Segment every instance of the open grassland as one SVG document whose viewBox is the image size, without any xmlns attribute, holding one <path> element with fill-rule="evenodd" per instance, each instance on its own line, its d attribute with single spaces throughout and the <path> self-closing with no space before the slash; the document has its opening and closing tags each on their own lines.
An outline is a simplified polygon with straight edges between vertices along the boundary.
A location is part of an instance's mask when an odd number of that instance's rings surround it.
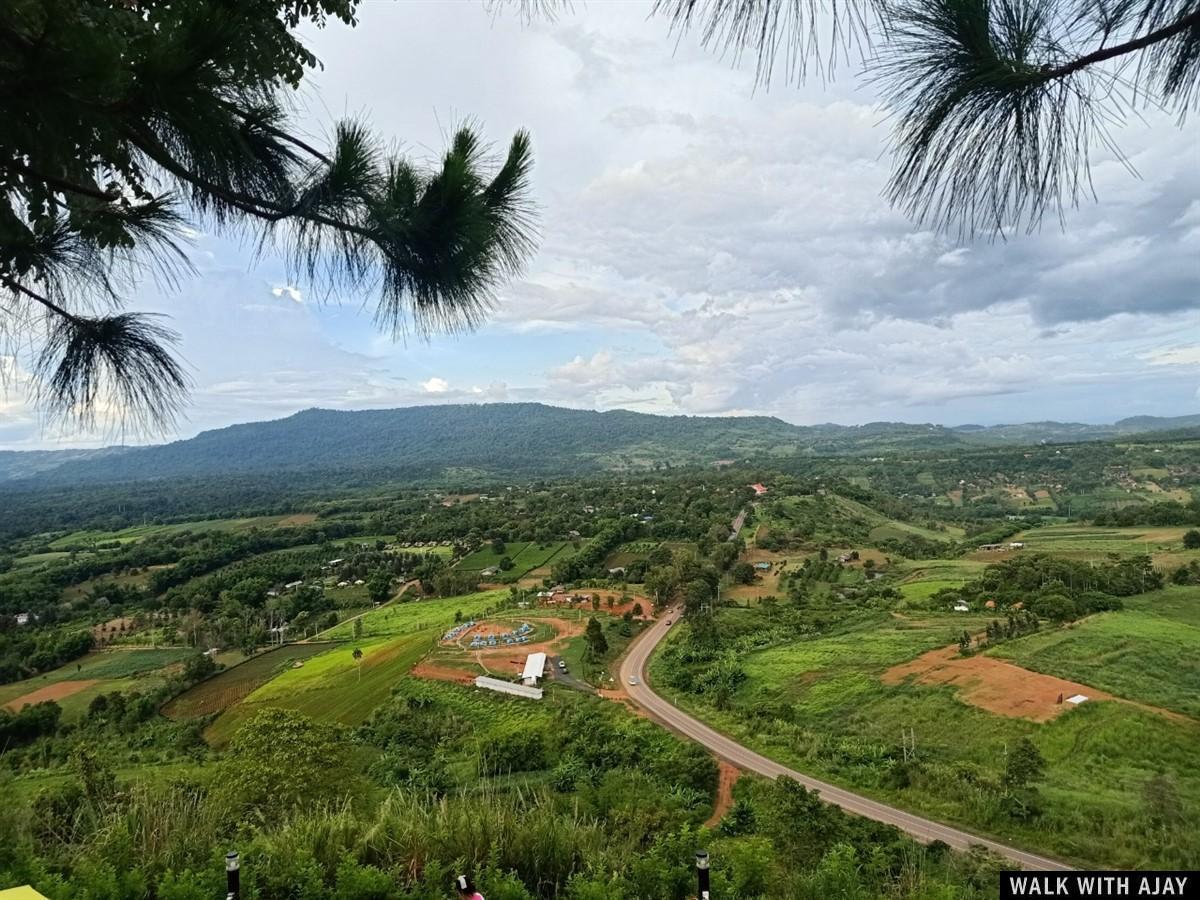
<svg viewBox="0 0 1200 900">
<path fill-rule="evenodd" d="M 501 559 L 507 556 L 513 564 L 512 568 L 499 573 L 499 577 L 510 579 L 518 578 L 555 560 L 565 558 L 574 552 L 574 546 L 568 542 L 556 542 L 541 544 L 534 542 L 512 542 L 507 544 L 503 553 L 496 553 L 490 545 L 486 545 L 460 561 L 457 568 L 467 571 L 475 572 L 499 566 Z"/>
<path fill-rule="evenodd" d="M 1108 867 L 1186 867 L 1200 857 L 1200 835 L 1194 812 L 1200 808 L 1200 772 L 1193 763 L 1200 750 L 1200 724 L 1119 702 L 1091 702 L 1043 724 L 992 713 L 963 701 L 956 685 L 884 684 L 879 677 L 890 666 L 944 643 L 953 626 L 979 628 L 984 617 L 967 616 L 881 621 L 846 634 L 794 642 L 747 655 L 742 665 L 747 677 L 724 710 L 700 696 L 665 691 L 669 697 L 744 744 L 796 768 L 933 817 L 967 826 L 1067 860 Z M 1047 771 L 1040 785 L 1042 815 L 1027 822 L 1006 813 L 997 786 L 1004 769 L 1005 751 L 1025 735 L 1033 740 L 1047 760 Z M 1143 797 L 1144 782 L 1159 771 L 1171 778 L 1186 816 L 1162 831 L 1149 822 Z M 916 762 L 899 782 L 893 775 L 903 732 L 915 739 Z M 656 659 L 650 674 L 655 681 L 667 675 Z"/>
<path fill-rule="evenodd" d="M 440 632 L 433 628 L 400 637 L 380 637 L 348 645 L 340 645 L 310 658 L 299 668 L 287 668 L 224 712 L 205 732 L 206 739 L 215 746 L 226 744 L 239 726 L 259 710 L 272 707 L 293 709 L 319 720 L 355 725 L 364 721 L 374 709 L 388 698 L 396 685 L 432 647 Z M 353 656 L 355 646 L 362 651 L 362 658 L 356 662 Z"/>
<path fill-rule="evenodd" d="M 163 684 L 169 669 L 197 651 L 185 648 L 114 650 L 92 652 L 78 660 L 36 677 L 0 686 L 0 706 L 19 707 L 26 696 L 39 692 L 31 698 L 31 702 L 53 699 L 63 707 L 64 715 L 69 719 L 82 714 L 95 696 L 117 690 L 150 690 Z M 66 685 L 58 689 L 54 685 Z"/>
<path fill-rule="evenodd" d="M 901 561 L 893 568 L 900 581 L 895 586 L 899 589 L 905 600 L 918 602 L 926 600 L 939 590 L 959 587 L 981 573 L 987 564 L 982 560 L 960 558 L 940 560 Z"/>
<path fill-rule="evenodd" d="M 880 540 L 888 538 L 896 538 L 901 539 L 908 536 L 918 536 L 928 540 L 945 542 L 961 538 L 964 532 L 958 526 L 946 526 L 944 531 L 936 530 L 890 518 L 870 507 L 844 496 L 838 495 L 834 498 L 840 508 L 852 516 L 874 526 L 870 534 L 871 540 Z"/>
<path fill-rule="evenodd" d="M 194 718 L 220 712 L 237 703 L 272 678 L 286 670 L 297 660 L 302 660 L 330 650 L 328 643 L 297 643 L 266 651 L 243 661 L 194 686 L 165 705 L 162 711 L 168 718 L 177 719 Z"/>
<path fill-rule="evenodd" d="M 453 626 L 456 613 L 461 612 L 464 619 L 480 617 L 488 608 L 497 609 L 507 598 L 508 590 L 498 589 L 456 597 L 393 603 L 367 613 L 361 618 L 363 638 L 402 635 L 434 627 L 446 630 Z M 354 637 L 354 622 L 347 621 L 324 633 L 323 638 L 338 640 L 348 640 Z"/>
<path fill-rule="evenodd" d="M 94 543 L 106 543 L 110 542 L 129 543 L 147 538 L 187 532 L 197 533 L 210 531 L 225 532 L 236 532 L 259 528 L 286 527 L 313 523 L 316 519 L 315 514 L 292 514 L 241 518 L 207 520 L 168 524 L 135 526 L 115 531 L 82 530 L 60 537 L 49 544 L 51 550 Z"/>
<path fill-rule="evenodd" d="M 1149 555 L 1156 557 L 1162 553 L 1182 553 L 1182 536 L 1187 529 L 1180 527 L 1163 527 L 1151 526 L 1124 528 L 1095 527 L 1077 524 L 1066 524 L 1033 529 L 1022 533 L 1013 539 L 1025 542 L 1027 552 L 1041 552 L 1078 559 L 1102 559 L 1113 553 L 1120 556 Z"/>
<path fill-rule="evenodd" d="M 1200 718 L 1200 587 L 1174 587 L 1132 599 L 1124 610 L 1095 615 L 1071 627 L 1042 632 L 997 646 L 990 654 L 1009 659 L 1026 668 L 1090 684 L 1118 696 Z"/>
</svg>

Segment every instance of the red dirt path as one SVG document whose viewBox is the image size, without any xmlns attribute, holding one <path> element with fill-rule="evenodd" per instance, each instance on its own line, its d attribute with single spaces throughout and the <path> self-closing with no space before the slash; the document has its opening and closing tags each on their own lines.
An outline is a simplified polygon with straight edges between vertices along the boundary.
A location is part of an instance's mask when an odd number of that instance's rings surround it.
<svg viewBox="0 0 1200 900">
<path fill-rule="evenodd" d="M 716 797 L 713 812 L 709 819 L 704 823 L 706 827 L 713 828 L 717 826 L 733 805 L 733 788 L 742 773 L 740 769 L 723 760 L 719 760 L 719 778 Z"/>
</svg>

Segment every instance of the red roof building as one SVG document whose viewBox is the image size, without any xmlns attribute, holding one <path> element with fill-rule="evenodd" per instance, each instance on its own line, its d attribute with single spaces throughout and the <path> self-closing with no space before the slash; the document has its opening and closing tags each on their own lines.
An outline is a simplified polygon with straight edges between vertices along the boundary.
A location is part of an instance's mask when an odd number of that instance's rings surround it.
<svg viewBox="0 0 1200 900">
<path fill-rule="evenodd" d="M 768 492 L 768 488 L 760 483 L 756 483 L 749 485 L 754 491 L 756 496 L 763 496 Z"/>
</svg>

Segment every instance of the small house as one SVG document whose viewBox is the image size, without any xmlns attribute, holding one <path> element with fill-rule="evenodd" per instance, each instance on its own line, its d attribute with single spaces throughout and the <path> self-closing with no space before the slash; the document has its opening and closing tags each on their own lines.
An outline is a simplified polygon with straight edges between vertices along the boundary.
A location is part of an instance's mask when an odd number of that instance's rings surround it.
<svg viewBox="0 0 1200 900">
<path fill-rule="evenodd" d="M 953 608 L 954 612 L 969 612 L 969 606 L 962 600 L 956 602 Z"/>
</svg>

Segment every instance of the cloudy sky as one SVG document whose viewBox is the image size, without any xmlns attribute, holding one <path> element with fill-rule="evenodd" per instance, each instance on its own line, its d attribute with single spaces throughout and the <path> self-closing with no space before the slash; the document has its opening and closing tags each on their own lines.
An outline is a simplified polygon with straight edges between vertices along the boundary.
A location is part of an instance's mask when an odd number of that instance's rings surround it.
<svg viewBox="0 0 1200 900">
<path fill-rule="evenodd" d="M 336 25 L 307 36 L 324 65 L 303 92 L 304 131 L 317 136 L 339 115 L 359 114 L 417 158 L 435 158 L 453 125 L 469 118 L 501 145 L 522 126 L 533 133 L 542 243 L 525 276 L 501 291 L 494 317 L 474 335 L 396 344 L 373 329 L 371 297 L 319 298 L 276 258 L 199 228 L 191 252 L 199 273 L 172 293 L 145 284 L 130 306 L 171 315 L 197 387 L 176 437 L 221 425 L 283 416 L 307 407 L 366 408 L 426 403 L 536 400 L 569 406 L 696 414 L 772 414 L 792 422 L 929 421 L 950 424 L 1054 419 L 1099 422 L 1134 414 L 1173 415 L 1200 411 L 1200 131 L 1149 112 L 1116 132 L 1139 178 L 1101 150 L 1094 155 L 1093 178 L 1098 199 L 1034 235 L 966 244 L 918 229 L 881 199 L 888 171 L 887 126 L 870 90 L 844 65 L 833 82 L 755 89 L 751 72 L 670 34 L 664 21 L 647 18 L 648 2 L 592 2 L 552 22 L 524 24 L 512 16 L 492 16 L 478 2 L 365 2 L 356 30 Z M 0 447 L 15 449 L 99 444 L 113 436 L 56 433 L 43 427 L 24 393 L 19 365 L 7 360 L 7 393 L 0 397 Z"/>
</svg>

